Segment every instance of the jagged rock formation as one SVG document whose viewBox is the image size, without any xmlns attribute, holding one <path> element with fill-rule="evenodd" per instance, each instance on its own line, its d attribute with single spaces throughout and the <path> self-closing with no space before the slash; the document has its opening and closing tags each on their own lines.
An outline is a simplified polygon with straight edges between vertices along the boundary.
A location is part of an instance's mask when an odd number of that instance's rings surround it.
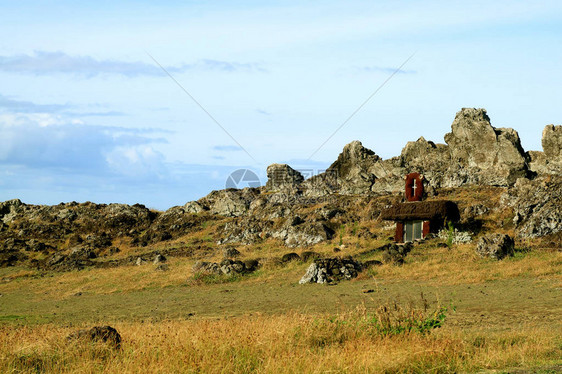
<svg viewBox="0 0 562 374">
<path fill-rule="evenodd" d="M 43 269 L 69 270 L 97 264 L 99 259 L 117 252 L 116 242 L 141 247 L 179 238 L 200 229 L 209 220 L 219 221 L 209 243 L 200 248 L 210 251 L 226 243 L 254 244 L 273 239 L 289 247 L 304 247 L 332 240 L 343 225 L 363 219 L 378 220 L 383 209 L 402 201 L 406 173 L 415 172 L 423 174 L 424 189 L 431 198 L 452 190 L 446 188 L 472 185 L 476 188 L 497 188 L 504 193 L 501 203 L 495 200 L 495 206 L 463 207 L 463 223 L 475 225 L 485 216 L 501 210 L 504 216 L 512 215 L 517 239 L 559 235 L 562 231 L 562 126 L 547 125 L 542 133 L 543 152 L 523 152 L 517 132 L 513 129 L 493 128 L 485 109 L 464 108 L 456 114 L 449 133 L 445 135 L 446 144 L 437 144 L 423 138 L 407 143 L 399 156 L 384 160 L 357 141 L 348 144 L 326 172 L 305 180 L 299 172 L 284 164 L 274 164 L 267 168 L 268 181 L 265 187 L 214 191 L 198 200 L 160 212 L 151 211 L 142 205 L 71 203 L 48 206 L 27 205 L 16 199 L 0 203 L 0 267 L 26 262 Z M 150 256 L 139 255 L 114 262 L 132 264 L 139 257 L 146 262 L 155 255 L 153 248 Z M 176 248 L 164 254 L 178 255 L 182 250 Z"/>
<path fill-rule="evenodd" d="M 374 152 L 364 147 L 360 141 L 354 141 L 346 145 L 336 161 L 329 167 L 328 172 L 338 179 L 340 186 L 339 193 L 344 194 L 362 194 L 370 190 L 375 181 L 376 177 L 370 169 L 377 162 L 381 160 Z"/>
<path fill-rule="evenodd" d="M 399 192 L 403 189 L 403 176 L 414 171 L 424 174 L 430 196 L 436 188 L 447 187 L 457 187 L 467 184 L 480 184 L 500 186 L 511 186 L 519 178 L 528 176 L 529 170 L 528 164 L 532 157 L 523 150 L 518 133 L 511 128 L 493 128 L 485 109 L 464 108 L 456 114 L 451 127 L 451 132 L 445 135 L 446 144 L 436 144 L 421 137 L 416 141 L 407 143 L 399 156 L 384 161 L 372 151 L 366 148 L 358 140 L 346 145 L 336 161 L 331 165 L 327 172 L 303 182 L 301 186 L 306 196 L 318 196 L 329 195 L 335 192 L 346 195 L 363 195 Z M 547 127 L 543 141 L 549 150 L 548 157 L 557 160 L 552 163 L 560 164 L 556 150 L 560 148 L 560 140 L 559 131 L 552 127 Z"/>
<path fill-rule="evenodd" d="M 525 177 L 527 173 L 526 156 L 521 145 L 518 134 L 515 130 L 508 128 L 492 128 L 488 115 L 484 109 L 463 108 L 456 116 L 452 126 L 452 132 L 445 135 L 445 140 L 449 146 L 451 162 L 467 170 L 478 178 L 477 183 L 504 186 L 513 184 L 520 177 Z"/>
</svg>

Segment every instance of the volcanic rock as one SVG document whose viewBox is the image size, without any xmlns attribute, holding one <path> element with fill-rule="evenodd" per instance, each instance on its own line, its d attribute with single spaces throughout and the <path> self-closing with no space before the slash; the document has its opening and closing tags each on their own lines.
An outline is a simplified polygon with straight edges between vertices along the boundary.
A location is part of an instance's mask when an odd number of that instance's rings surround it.
<svg viewBox="0 0 562 374">
<path fill-rule="evenodd" d="M 304 275 L 299 282 L 299 284 L 312 283 L 328 283 L 344 279 L 350 279 L 355 278 L 362 269 L 362 267 L 360 263 L 350 258 L 343 259 L 338 257 L 332 258 L 316 259 L 309 267 Z"/>
<path fill-rule="evenodd" d="M 267 174 L 268 180 L 266 184 L 266 189 L 270 191 L 276 191 L 286 189 L 293 189 L 303 182 L 304 178 L 300 172 L 295 170 L 286 164 L 272 164 L 267 167 Z"/>
<path fill-rule="evenodd" d="M 476 253 L 483 257 L 488 257 L 500 260 L 507 256 L 513 255 L 514 249 L 514 243 L 513 239 L 509 236 L 504 234 L 490 234 L 481 238 L 478 243 L 476 249 Z"/>
<path fill-rule="evenodd" d="M 508 128 L 493 128 L 485 109 L 464 108 L 457 113 L 452 125 L 452 132 L 445 135 L 445 140 L 449 146 L 451 161 L 475 174 L 479 174 L 480 183 L 504 186 L 513 185 L 517 178 L 527 176 L 526 155 L 522 148 L 518 134 L 515 130 Z"/>
</svg>

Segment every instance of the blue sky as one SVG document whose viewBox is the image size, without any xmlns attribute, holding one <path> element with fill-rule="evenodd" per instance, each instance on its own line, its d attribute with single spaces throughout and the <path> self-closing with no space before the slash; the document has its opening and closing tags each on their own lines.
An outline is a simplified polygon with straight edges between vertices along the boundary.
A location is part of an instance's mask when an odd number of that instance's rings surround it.
<svg viewBox="0 0 562 374">
<path fill-rule="evenodd" d="M 229 173 L 239 168 L 251 168 L 265 181 L 265 167 L 274 162 L 286 162 L 297 168 L 321 170 L 334 161 L 344 145 L 356 139 L 385 159 L 399 154 L 406 142 L 421 137 L 442 143 L 456 112 L 463 107 L 486 107 L 495 127 L 514 127 L 520 134 L 525 150 L 540 150 L 541 131 L 547 123 L 561 124 L 562 3 L 555 1 L 423 1 L 350 1 L 280 1 L 276 2 L 174 1 L 148 2 L 0 1 L 0 200 L 19 198 L 28 203 L 55 204 L 62 201 L 79 201 L 139 203 L 162 210 L 203 196 L 213 189 L 223 189 Z M 413 57 L 343 128 L 309 159 L 312 153 L 413 53 Z M 198 101 L 200 107 L 149 57 L 149 53 Z"/>
</svg>

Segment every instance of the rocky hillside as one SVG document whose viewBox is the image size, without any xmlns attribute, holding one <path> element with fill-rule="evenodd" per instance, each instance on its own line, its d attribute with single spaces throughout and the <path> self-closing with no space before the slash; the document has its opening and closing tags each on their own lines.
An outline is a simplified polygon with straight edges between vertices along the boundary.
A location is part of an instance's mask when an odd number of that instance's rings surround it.
<svg viewBox="0 0 562 374">
<path fill-rule="evenodd" d="M 101 263 L 93 259 L 101 257 L 109 259 L 123 247 L 145 248 L 149 252 L 157 243 L 181 240 L 195 236 L 210 224 L 214 227 L 212 240 L 200 249 L 211 252 L 231 243 L 254 244 L 269 241 L 288 247 L 304 247 L 335 239 L 343 225 L 363 223 L 357 234 L 374 238 L 385 234 L 379 217 L 381 210 L 403 199 L 404 175 L 415 171 L 423 174 L 427 199 L 449 199 L 457 201 L 461 210 L 461 224 L 474 231 L 483 229 L 483 222 L 487 222 L 487 229 L 511 230 L 517 239 L 561 237 L 562 229 L 562 126 L 549 125 L 544 128 L 542 141 L 543 151 L 524 152 L 517 132 L 509 128 L 493 128 L 485 109 L 464 108 L 456 114 L 449 133 L 444 136 L 446 144 L 436 144 L 423 138 L 407 143 L 399 156 L 384 160 L 357 141 L 348 144 L 325 173 L 306 179 L 289 165 L 273 164 L 267 168 L 268 181 L 264 187 L 214 191 L 199 200 L 161 212 L 152 211 L 141 205 L 70 203 L 48 206 L 27 205 L 16 199 L 0 203 L 0 265 L 5 266 L 22 263 L 38 267 L 60 269 L 80 267 Z M 186 244 L 185 251 L 194 250 Z"/>
</svg>

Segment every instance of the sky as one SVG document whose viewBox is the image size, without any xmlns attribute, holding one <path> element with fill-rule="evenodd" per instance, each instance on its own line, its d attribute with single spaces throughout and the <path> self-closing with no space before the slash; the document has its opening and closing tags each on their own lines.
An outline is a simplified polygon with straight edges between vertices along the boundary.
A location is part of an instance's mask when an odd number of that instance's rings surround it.
<svg viewBox="0 0 562 374">
<path fill-rule="evenodd" d="M 265 185 L 267 165 L 282 162 L 315 175 L 334 162 L 344 145 L 357 139 L 384 159 L 399 155 L 405 144 L 421 137 L 442 144 L 457 111 L 464 107 L 486 108 L 494 127 L 511 127 L 518 131 L 525 150 L 541 150 L 541 132 L 547 124 L 562 124 L 561 88 L 562 84 L 562 2 L 558 1 L 301 1 L 95 1 L 0 1 L 0 201 L 17 198 L 32 204 L 57 204 L 61 202 L 138 203 L 161 210 L 206 196 L 211 190 L 223 189 L 230 174 L 239 169 L 252 170 Z"/>
</svg>

